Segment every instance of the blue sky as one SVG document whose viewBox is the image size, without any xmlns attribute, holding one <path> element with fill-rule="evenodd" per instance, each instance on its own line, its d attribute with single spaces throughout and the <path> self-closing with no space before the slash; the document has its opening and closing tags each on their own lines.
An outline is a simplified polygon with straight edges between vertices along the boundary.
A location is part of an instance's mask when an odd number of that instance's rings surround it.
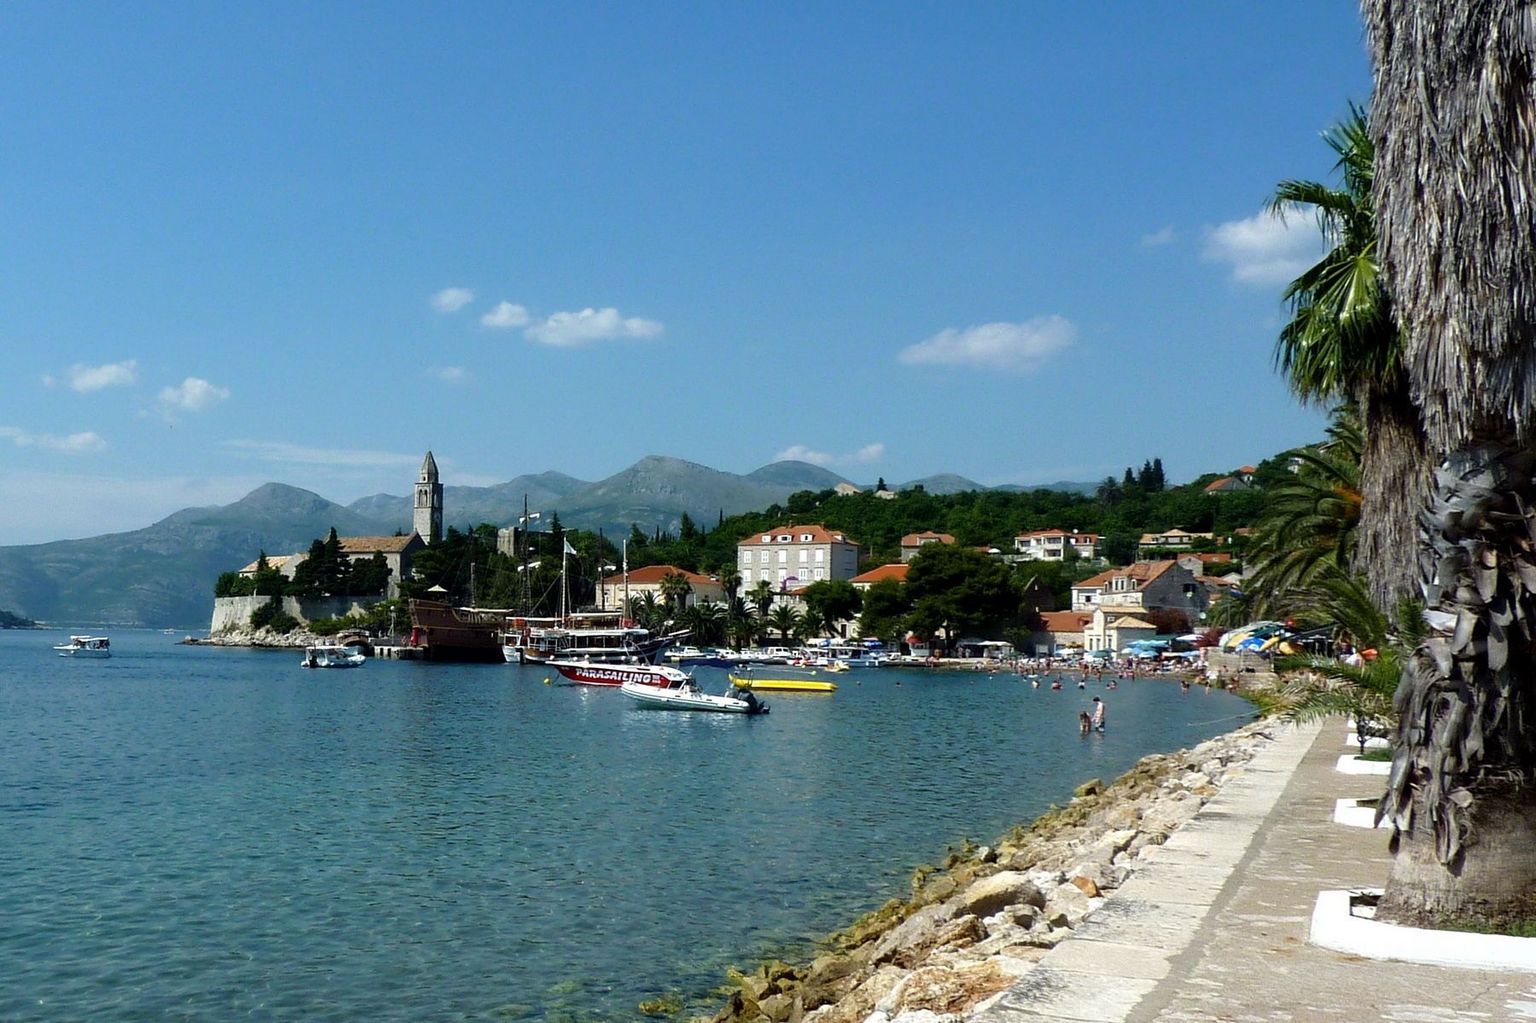
<svg viewBox="0 0 1536 1023">
<path fill-rule="evenodd" d="M 656 453 L 743 473 L 781 457 L 805 457 L 862 483 L 954 471 L 986 483 L 1098 479 L 1157 454 L 1174 480 L 1237 466 L 1320 435 L 1322 415 L 1296 406 L 1269 364 L 1283 284 L 1319 245 L 1305 218 L 1280 226 L 1258 215 L 1278 179 L 1328 176 L 1332 162 L 1319 134 L 1369 93 L 1369 66 L 1353 4 L 1300 2 L 1277 8 L 1238 4 L 631 4 L 11 5 L 0 10 L 0 341 L 9 359 L 0 386 L 0 543 L 25 543 L 139 527 L 186 505 L 226 502 L 271 479 L 346 501 L 377 491 L 404 493 L 429 446 L 449 483 L 490 483 L 549 468 L 596 480 Z"/>
</svg>

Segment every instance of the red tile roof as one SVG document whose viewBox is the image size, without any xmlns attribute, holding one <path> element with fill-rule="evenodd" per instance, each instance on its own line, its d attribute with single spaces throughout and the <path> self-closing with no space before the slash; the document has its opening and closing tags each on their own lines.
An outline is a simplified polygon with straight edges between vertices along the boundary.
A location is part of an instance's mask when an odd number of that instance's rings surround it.
<svg viewBox="0 0 1536 1023">
<path fill-rule="evenodd" d="M 628 574 L 628 582 L 632 585 L 658 585 L 663 578 L 673 573 L 680 573 L 685 577 L 691 586 L 710 585 L 719 586 L 719 581 L 708 576 L 685 570 L 669 565 L 654 565 L 631 569 Z M 602 578 L 603 585 L 622 585 L 624 578 L 623 574 L 616 574 Z"/>
<path fill-rule="evenodd" d="M 419 541 L 418 534 L 414 533 L 404 536 L 382 536 L 338 537 L 341 552 L 348 554 L 397 553 L 402 551 L 414 541 Z"/>
<path fill-rule="evenodd" d="M 1171 568 L 1176 567 L 1176 561 L 1137 562 L 1127 567 L 1110 569 L 1077 583 L 1073 584 L 1072 589 L 1096 587 L 1102 587 L 1112 579 L 1123 576 L 1128 576 L 1137 582 L 1137 590 L 1141 589 Z"/>
<path fill-rule="evenodd" d="M 856 545 L 855 541 L 840 532 L 831 531 L 820 525 L 796 525 L 790 524 L 755 533 L 739 541 L 737 546 L 760 546 L 778 543 L 793 543 L 808 542 L 821 544 L 828 543 L 841 543 Z M 801 535 L 810 535 L 812 539 L 808 541 L 801 541 Z M 788 535 L 789 540 L 780 540 L 779 537 Z M 765 541 L 764 536 L 770 538 Z"/>
<path fill-rule="evenodd" d="M 849 581 L 854 584 L 870 584 L 887 579 L 893 579 L 904 582 L 910 569 L 910 563 L 898 563 L 879 566 L 854 577 Z"/>
<path fill-rule="evenodd" d="M 1080 541 L 1090 541 L 1096 544 L 1100 539 L 1100 534 L 1088 532 L 1079 532 L 1048 528 L 1029 531 L 1017 534 L 1017 539 L 1027 539 L 1041 537 L 1059 536 Z"/>
<path fill-rule="evenodd" d="M 1057 633 L 1064 633 L 1083 632 L 1091 622 L 1093 616 L 1091 612 L 1074 611 L 1059 611 L 1041 612 L 1040 616 L 1045 626 L 1046 631 Z"/>
<path fill-rule="evenodd" d="M 900 547 L 916 547 L 925 542 L 937 542 L 948 545 L 955 544 L 955 537 L 951 535 L 932 531 L 924 531 L 919 533 L 907 534 L 900 539 Z"/>
</svg>

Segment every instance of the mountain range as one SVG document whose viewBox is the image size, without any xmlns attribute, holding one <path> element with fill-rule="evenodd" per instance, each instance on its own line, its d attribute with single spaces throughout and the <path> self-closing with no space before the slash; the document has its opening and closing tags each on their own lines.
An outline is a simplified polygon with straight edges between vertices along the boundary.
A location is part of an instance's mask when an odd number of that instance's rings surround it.
<svg viewBox="0 0 1536 1023">
<path fill-rule="evenodd" d="M 247 565 L 262 551 L 275 555 L 300 551 L 334 526 L 341 535 L 386 535 L 411 528 L 412 498 L 379 493 L 342 506 L 312 492 L 280 483 L 267 483 L 229 505 L 183 509 L 152 525 L 134 531 L 34 545 L 0 547 L 0 607 L 40 621 L 189 628 L 199 628 L 210 619 L 213 584 L 219 574 Z M 445 486 L 445 524 L 462 527 L 488 522 L 505 526 L 521 516 L 525 494 L 530 511 L 558 512 L 563 526 L 626 534 L 633 523 L 645 530 L 676 530 L 684 513 L 707 527 L 719 516 L 763 509 L 798 491 L 828 489 L 847 481 L 827 469 L 800 461 L 778 461 L 741 476 L 674 458 L 651 455 L 607 479 L 589 483 L 552 470 L 486 487 Z M 946 474 L 896 485 L 896 491 L 921 484 L 929 492 L 942 494 L 989 489 L 962 477 Z M 1057 483 L 1046 489 L 1092 491 L 1093 484 Z"/>
</svg>

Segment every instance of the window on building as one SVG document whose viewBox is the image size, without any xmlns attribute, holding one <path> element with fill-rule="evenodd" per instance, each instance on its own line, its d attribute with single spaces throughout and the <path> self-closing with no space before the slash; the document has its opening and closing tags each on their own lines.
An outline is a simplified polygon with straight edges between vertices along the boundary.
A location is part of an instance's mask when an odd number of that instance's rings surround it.
<svg viewBox="0 0 1536 1023">
<path fill-rule="evenodd" d="M 787 563 L 788 558 L 787 556 L 789 551 L 781 549 L 778 552 L 778 563 L 782 565 Z"/>
<path fill-rule="evenodd" d="M 814 568 L 814 580 L 820 581 L 825 579 L 825 569 L 821 567 Z"/>
<path fill-rule="evenodd" d="M 765 543 L 769 543 L 772 539 L 772 535 L 761 535 L 760 542 Z"/>
<path fill-rule="evenodd" d="M 744 568 L 741 572 L 741 580 L 744 587 L 751 582 L 751 570 Z"/>
<path fill-rule="evenodd" d="M 781 584 L 787 579 L 787 570 L 782 568 L 777 571 L 778 580 Z"/>
<path fill-rule="evenodd" d="M 761 550 L 759 557 L 759 563 L 766 566 L 770 560 L 770 552 L 766 550 Z"/>
<path fill-rule="evenodd" d="M 741 562 L 743 566 L 749 566 L 752 562 L 752 552 L 749 550 L 741 552 Z"/>
<path fill-rule="evenodd" d="M 789 534 L 781 534 L 777 537 L 777 541 L 782 543 L 785 542 L 789 542 L 791 538 Z"/>
<path fill-rule="evenodd" d="M 813 538 L 812 534 L 806 533 L 800 534 L 800 542 L 812 542 L 814 538 Z"/>
<path fill-rule="evenodd" d="M 800 564 L 807 564 L 809 561 L 809 550 L 803 548 L 798 551 L 799 556 L 798 559 Z"/>
<path fill-rule="evenodd" d="M 814 561 L 821 564 L 825 559 L 825 549 L 819 548 L 814 551 Z"/>
</svg>

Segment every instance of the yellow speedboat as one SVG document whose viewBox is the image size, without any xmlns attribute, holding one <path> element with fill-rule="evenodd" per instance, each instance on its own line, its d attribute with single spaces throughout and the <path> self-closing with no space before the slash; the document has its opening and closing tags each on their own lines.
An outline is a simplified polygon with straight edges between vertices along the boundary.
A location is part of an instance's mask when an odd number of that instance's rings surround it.
<svg viewBox="0 0 1536 1023">
<path fill-rule="evenodd" d="M 802 678 L 759 678 L 730 675 L 730 680 L 735 687 L 749 690 L 832 693 L 837 689 L 836 683 Z"/>
</svg>

